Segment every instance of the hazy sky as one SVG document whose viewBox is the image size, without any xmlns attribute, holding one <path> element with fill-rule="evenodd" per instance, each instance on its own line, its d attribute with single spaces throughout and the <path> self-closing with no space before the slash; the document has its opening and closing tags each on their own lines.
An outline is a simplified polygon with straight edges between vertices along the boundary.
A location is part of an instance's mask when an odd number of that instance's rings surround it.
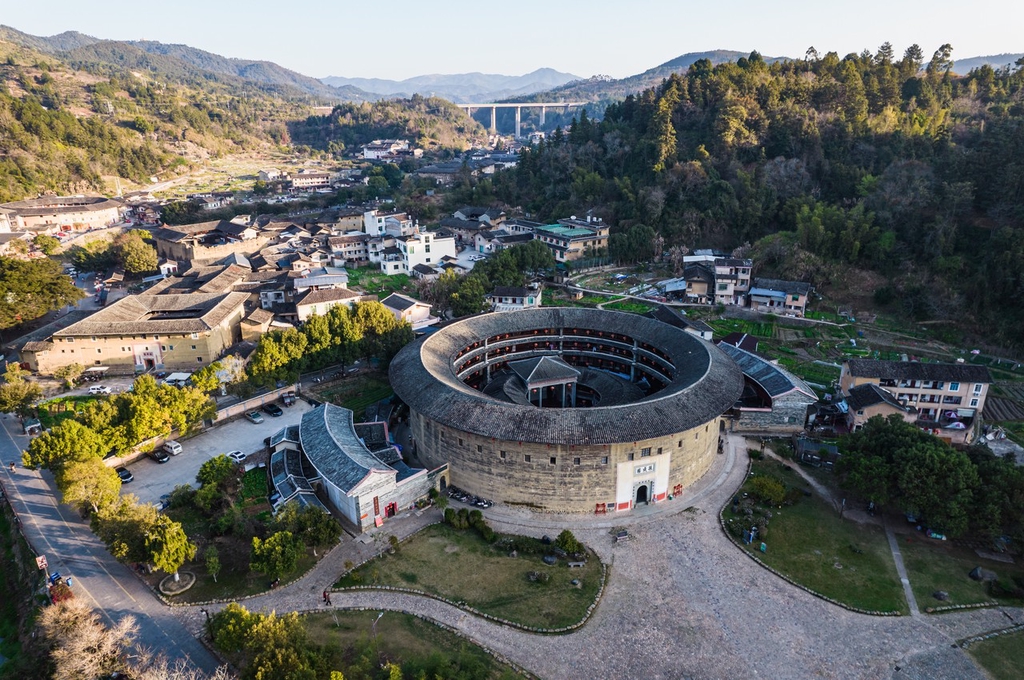
<svg viewBox="0 0 1024 680">
<path fill-rule="evenodd" d="M 273 61 L 310 76 L 403 78 L 430 73 L 484 72 L 517 75 L 545 66 L 585 77 L 603 73 L 617 78 L 638 73 L 687 52 L 716 49 L 757 50 L 767 56 L 802 56 L 808 47 L 845 54 L 875 49 L 888 39 L 900 55 L 909 44 L 919 43 L 928 58 L 942 43 L 952 43 L 954 58 L 1024 51 L 1024 3 L 1020 0 L 931 1 L 865 0 L 856 3 L 798 0 L 713 2 L 708 0 L 517 0 L 513 1 L 421 0 L 377 0 L 292 3 L 273 0 L 175 0 L 156 3 L 139 0 L 0 0 L 0 22 L 34 35 L 51 35 L 73 29 L 102 39 L 144 39 L 186 44 L 226 56 Z"/>
</svg>

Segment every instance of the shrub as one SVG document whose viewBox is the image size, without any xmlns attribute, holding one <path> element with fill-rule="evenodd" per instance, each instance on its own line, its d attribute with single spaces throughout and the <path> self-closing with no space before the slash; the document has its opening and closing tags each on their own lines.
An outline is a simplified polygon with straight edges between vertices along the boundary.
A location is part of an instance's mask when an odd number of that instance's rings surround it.
<svg viewBox="0 0 1024 680">
<path fill-rule="evenodd" d="M 579 542 L 571 531 L 566 529 L 560 533 L 555 542 L 556 545 L 567 553 L 572 554 L 582 553 L 583 549 L 583 545 Z"/>
<path fill-rule="evenodd" d="M 762 476 L 755 477 L 751 483 L 752 492 L 762 501 L 768 504 L 775 505 L 779 505 L 784 500 L 786 492 L 784 486 L 778 481 L 769 477 Z"/>
<path fill-rule="evenodd" d="M 196 490 L 191 486 L 187 484 L 183 484 L 175 487 L 168 497 L 168 506 L 171 508 L 179 508 L 191 506 L 195 498 Z"/>
<path fill-rule="evenodd" d="M 748 455 L 751 460 L 760 460 L 764 457 L 762 452 L 756 449 L 748 449 Z"/>
</svg>

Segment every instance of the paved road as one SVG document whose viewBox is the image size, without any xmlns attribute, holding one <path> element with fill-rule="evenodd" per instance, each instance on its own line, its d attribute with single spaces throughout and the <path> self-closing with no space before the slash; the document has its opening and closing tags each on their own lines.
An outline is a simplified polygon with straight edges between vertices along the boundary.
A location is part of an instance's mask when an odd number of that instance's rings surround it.
<svg viewBox="0 0 1024 680">
<path fill-rule="evenodd" d="M 133 493 L 143 502 L 157 502 L 163 495 L 168 494 L 178 485 L 189 484 L 196 486 L 196 476 L 202 464 L 218 455 L 239 449 L 248 455 L 265 449 L 264 440 L 285 426 L 296 424 L 310 407 L 307 402 L 299 399 L 294 406 L 283 408 L 284 414 L 279 417 L 272 417 L 264 413 L 264 423 L 255 424 L 242 417 L 210 429 L 195 437 L 181 441 L 183 452 L 161 465 L 146 457 L 128 466 L 136 480 L 123 487 L 125 492 Z"/>
<path fill-rule="evenodd" d="M 20 467 L 21 451 L 27 446 L 28 438 L 20 434 L 20 425 L 14 416 L 3 414 L 0 419 L 0 459 L 4 463 L 0 475 L 5 491 L 20 519 L 27 538 L 37 551 L 46 555 L 51 569 L 72 577 L 75 595 L 89 602 L 111 623 L 130 614 L 136 616 L 139 624 L 139 642 L 149 648 L 163 653 L 173 660 L 185 660 L 208 673 L 217 667 L 216 660 L 179 622 L 170 610 L 155 598 L 149 588 L 132 574 L 128 568 L 114 560 L 76 512 L 56 501 L 58 494 L 50 474 L 30 471 Z M 13 474 L 8 466 L 13 460 L 19 465 Z"/>
</svg>

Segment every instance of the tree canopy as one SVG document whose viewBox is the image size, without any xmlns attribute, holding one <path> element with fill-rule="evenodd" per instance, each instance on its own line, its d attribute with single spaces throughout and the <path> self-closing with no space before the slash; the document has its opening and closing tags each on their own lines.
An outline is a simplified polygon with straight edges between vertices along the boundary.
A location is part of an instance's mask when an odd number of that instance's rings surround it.
<svg viewBox="0 0 1024 680">
<path fill-rule="evenodd" d="M 894 414 L 885 420 L 880 416 L 872 417 L 862 429 L 843 439 L 841 443 L 842 455 L 836 469 L 845 484 L 879 505 L 892 505 L 902 511 L 920 515 L 932 526 L 952 536 L 957 536 L 967 532 L 975 491 L 979 485 L 978 473 L 968 456 Z"/>
<path fill-rule="evenodd" d="M 57 262 L 48 258 L 28 260 L 0 257 L 0 330 L 34 320 L 50 312 L 75 303 L 86 295 L 63 273 Z"/>
<path fill-rule="evenodd" d="M 703 59 L 659 85 L 609 105 L 601 122 L 581 115 L 567 131 L 557 132 L 521 154 L 517 168 L 490 178 L 496 198 L 544 220 L 590 211 L 612 225 L 610 254 L 623 262 L 643 261 L 652 255 L 650 232 L 662 238 L 665 247 L 734 249 L 749 244 L 764 275 L 824 284 L 852 266 L 876 271 L 891 280 L 890 310 L 914 319 L 958 319 L 965 329 L 983 327 L 1002 344 L 1024 348 L 1024 268 L 1024 211 L 1022 205 L 1024 138 L 1024 69 L 980 67 L 962 78 L 951 73 L 952 47 L 943 44 L 928 61 L 917 45 L 898 59 L 885 44 L 877 52 L 846 55 L 809 51 L 806 58 L 766 64 L 759 54 L 715 66 Z M 763 240 L 779 233 L 796 235 L 783 250 Z"/>
</svg>

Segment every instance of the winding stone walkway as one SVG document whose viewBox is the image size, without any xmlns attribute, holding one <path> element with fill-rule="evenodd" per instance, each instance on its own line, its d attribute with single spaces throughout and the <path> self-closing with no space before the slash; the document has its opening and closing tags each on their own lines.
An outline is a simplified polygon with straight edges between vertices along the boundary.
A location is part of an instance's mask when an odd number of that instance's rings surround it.
<svg viewBox="0 0 1024 680">
<path fill-rule="evenodd" d="M 730 435 L 726 454 L 718 457 L 710 473 L 681 498 L 617 516 L 540 516 L 496 506 L 485 513 L 496 529 L 538 535 L 569 527 L 611 567 L 604 598 L 587 625 L 572 634 L 559 636 L 536 635 L 501 626 L 429 598 L 379 591 L 338 592 L 331 595 L 335 607 L 407 611 L 447 625 L 543 678 L 732 678 L 757 676 L 769 678 L 918 678 L 967 680 L 986 677 L 954 643 L 958 639 L 1024 621 L 1024 610 L 1017 608 L 980 609 L 934 616 L 881 618 L 853 613 L 799 590 L 746 558 L 721 532 L 716 514 L 745 477 L 746 441 Z M 311 574 L 286 587 L 245 601 L 247 608 L 306 611 L 322 609 L 319 593 L 343 571 L 345 562 L 373 552 L 373 546 L 348 539 L 321 561 Z M 403 537 L 437 518 L 437 510 L 387 523 L 382 530 Z M 176 610 L 193 632 L 201 633 L 204 618 L 196 606 Z M 611 530 L 628 527 L 633 539 L 616 544 Z"/>
</svg>

